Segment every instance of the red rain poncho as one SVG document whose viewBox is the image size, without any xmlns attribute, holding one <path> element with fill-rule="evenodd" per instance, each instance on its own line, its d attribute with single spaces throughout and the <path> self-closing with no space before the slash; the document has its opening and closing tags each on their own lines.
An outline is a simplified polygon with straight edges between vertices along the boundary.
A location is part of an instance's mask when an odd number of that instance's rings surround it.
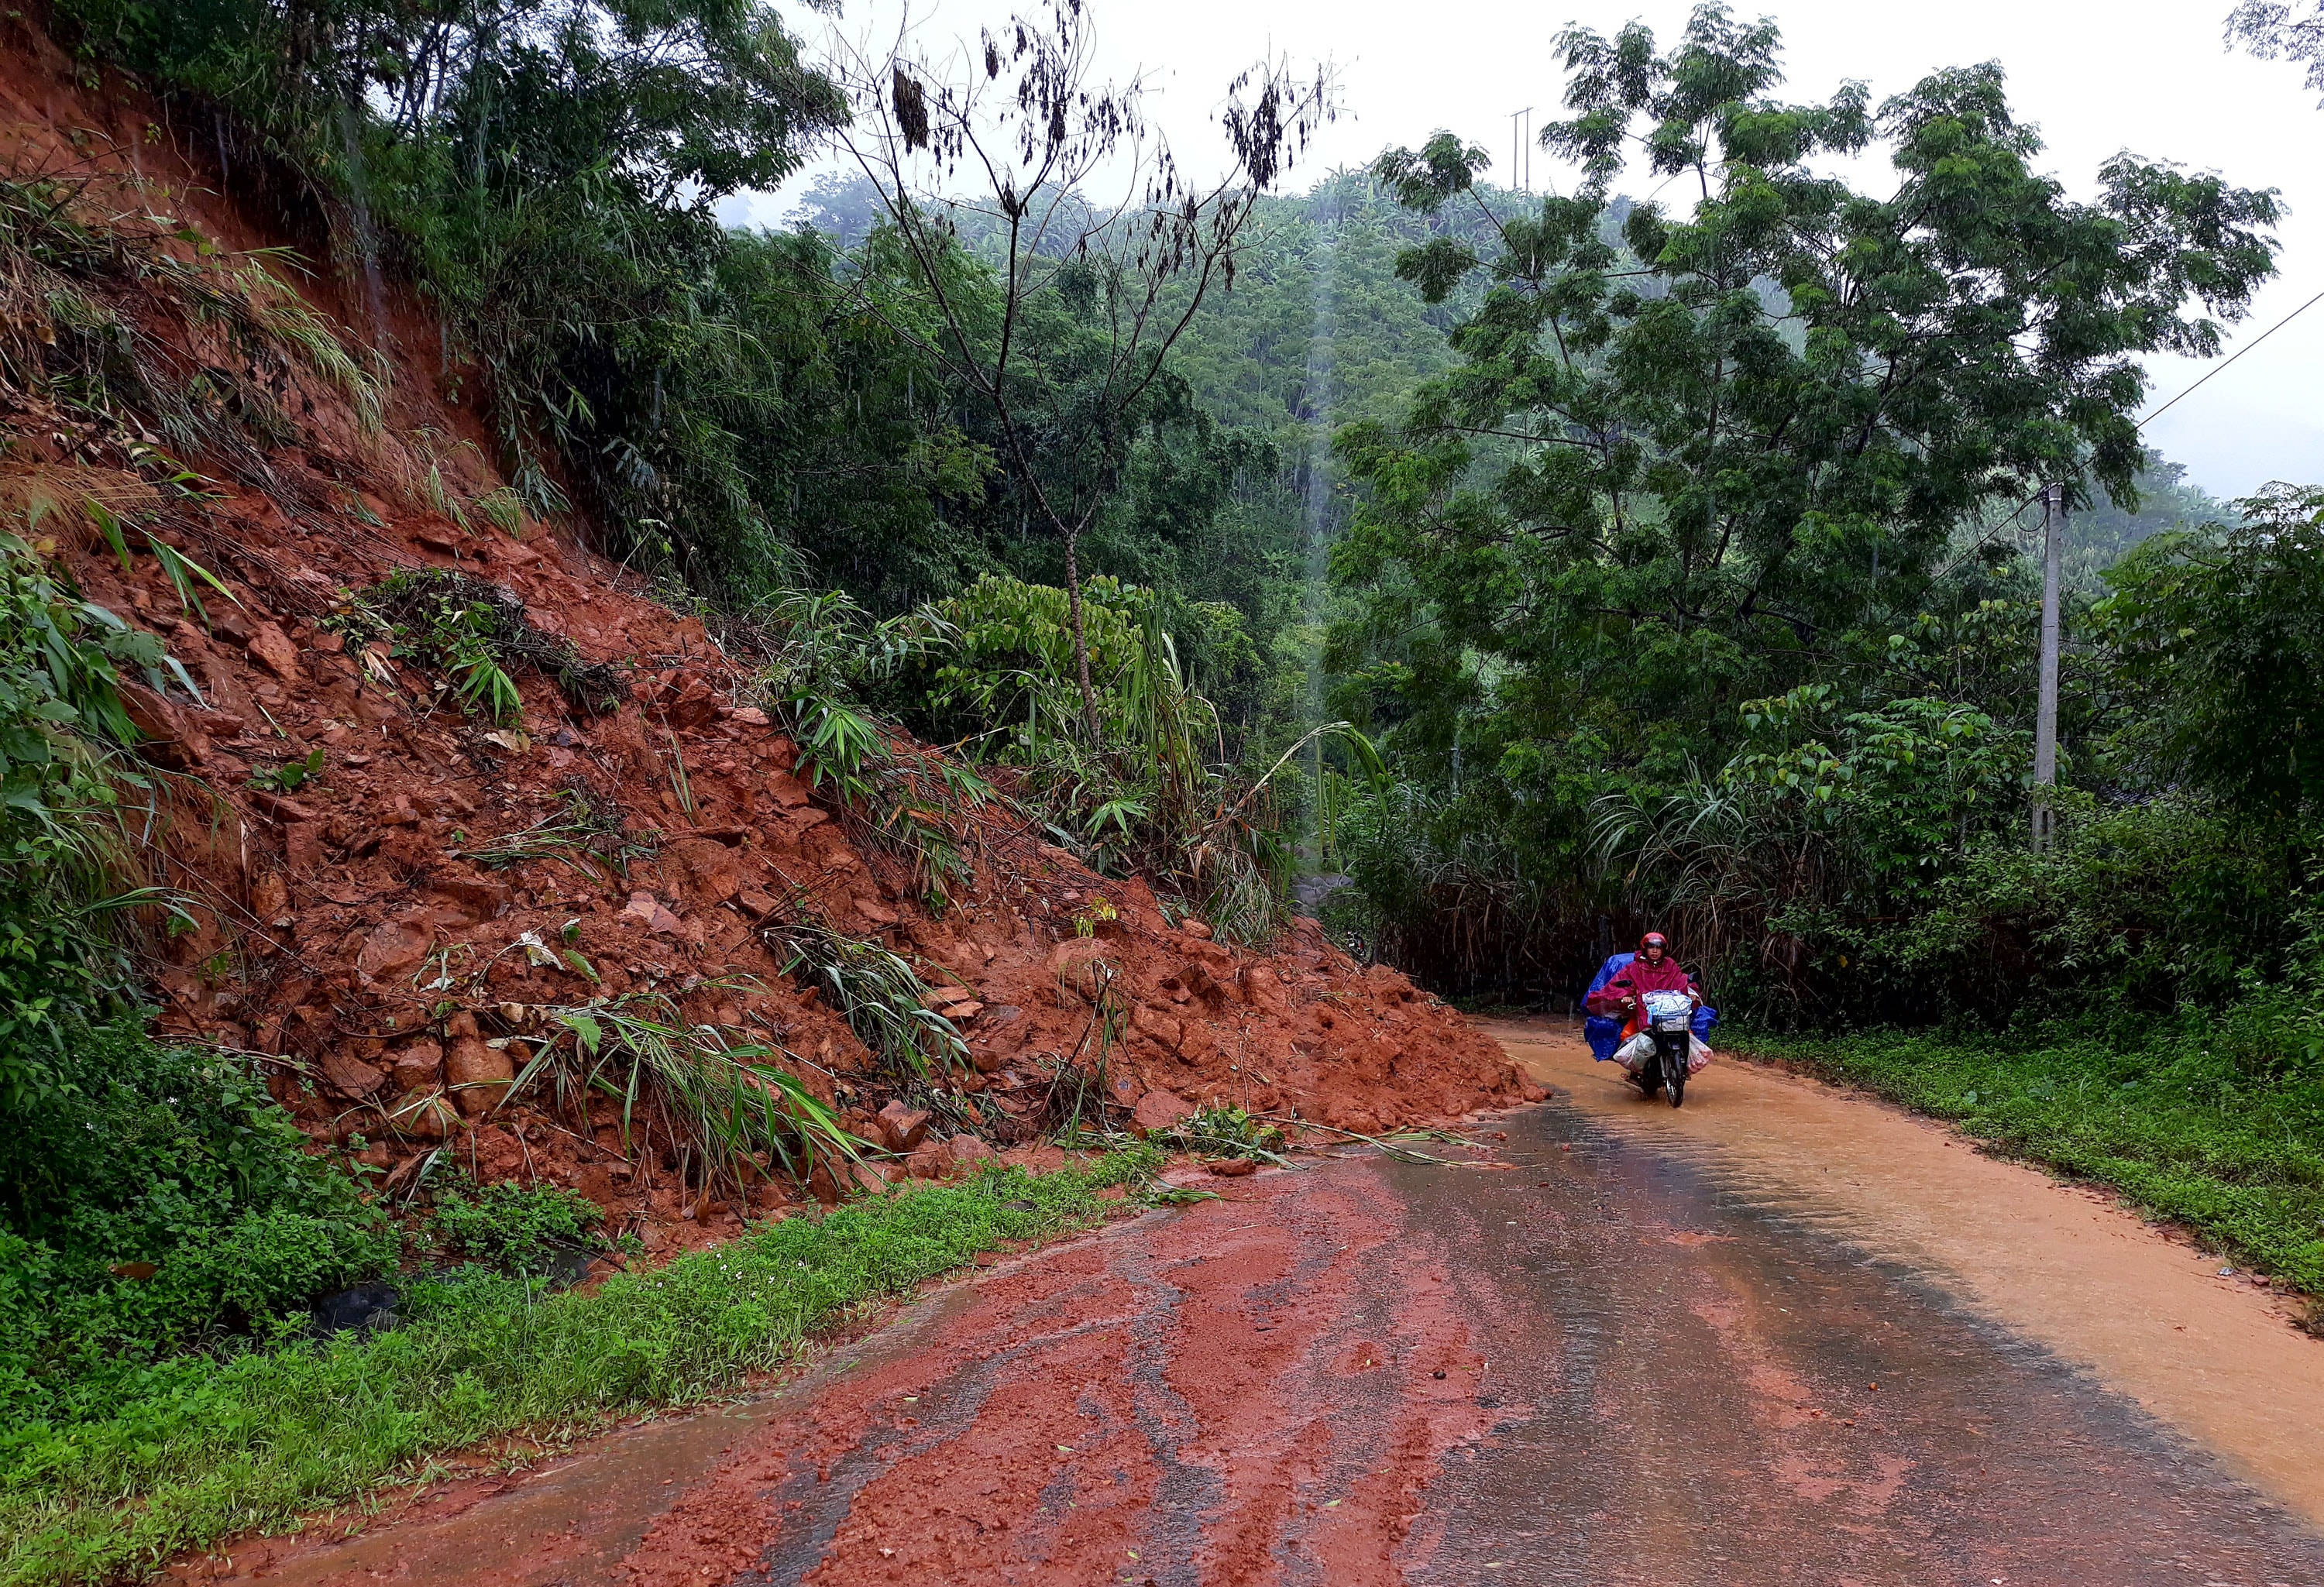
<svg viewBox="0 0 2324 1587">
<path fill-rule="evenodd" d="M 1591 1001 L 1591 1010 L 1615 1017 L 1628 1016 L 1621 1034 L 1626 1039 L 1638 1030 L 1637 1010 L 1623 1009 L 1625 998 L 1637 998 L 1642 1010 L 1645 994 L 1655 992 L 1673 992 L 1692 995 L 1696 990 L 1691 977 L 1667 953 L 1659 965 L 1651 963 L 1641 953 L 1621 970 Z"/>
</svg>

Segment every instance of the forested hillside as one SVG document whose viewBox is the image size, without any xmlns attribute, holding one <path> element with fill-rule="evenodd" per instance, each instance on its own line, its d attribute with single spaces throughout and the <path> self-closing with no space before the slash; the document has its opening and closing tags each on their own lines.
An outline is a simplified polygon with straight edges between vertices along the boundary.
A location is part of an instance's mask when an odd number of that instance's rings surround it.
<svg viewBox="0 0 2324 1587">
<path fill-rule="evenodd" d="M 1400 256 L 1438 237 L 1490 254 L 1499 247 L 1499 223 L 1528 216 L 1534 201 L 1474 180 L 1457 202 L 1421 208 L 1397 202 L 1390 172 L 1337 172 L 1304 196 L 1264 199 L 1233 290 L 1208 302 L 1175 354 L 1194 401 L 1236 447 L 1235 490 L 1206 513 L 1156 521 L 1130 492 L 1091 549 L 1092 566 L 1176 598 L 1231 607 L 1261 660 L 1232 681 L 1213 672 L 1212 691 L 1260 745 L 1280 745 L 1324 715 L 1351 715 L 1377 733 L 1400 773 L 1394 798 L 1382 807 L 1336 754 L 1328 821 L 1306 765 L 1287 769 L 1281 789 L 1307 864 L 1356 869 L 1360 885 L 1334 906 L 1334 919 L 1452 988 L 1525 1000 L 1569 993 L 1642 911 L 1662 917 L 1668 906 L 1619 886 L 1590 840 L 1601 796 L 1645 770 L 1593 741 L 1583 776 L 1554 778 L 1568 805 L 1566 835 L 1544 849 L 1539 811 L 1523 834 L 1509 825 L 1507 800 L 1526 798 L 1539 771 L 1503 775 L 1512 712 L 1490 695 L 1471 698 L 1463 715 L 1482 731 L 1472 747 L 1456 724 L 1407 717 L 1416 701 L 1377 626 L 1382 608 L 1329 565 L 1367 494 L 1332 439 L 1395 429 L 1419 398 L 1462 363 L 1455 334 L 1479 317 L 1490 280 L 1478 270 L 1431 294 L 1399 269 Z M 2013 662 L 1979 661 L 1974 697 L 2000 727 L 2030 734 L 2032 644 L 2039 599 L 2039 512 L 2013 501 L 1968 516 L 1954 533 L 1940 578 L 1879 594 L 1846 645 L 1880 647 L 1894 632 L 1923 647 L 1931 623 L 1977 630 L 1972 645 L 2015 647 Z M 2243 511 L 2185 484 L 2179 465 L 2147 454 L 2116 488 L 2091 477 L 2065 521 L 2063 571 L 2070 599 L 2087 608 L 2109 595 L 2108 572 L 2151 536 L 2211 534 L 2246 521 Z M 864 178 L 822 178 L 793 217 L 835 243 L 872 235 L 879 199 Z M 1714 771 L 1744 718 L 1730 690 L 1706 738 L 1652 756 L 1644 797 L 1663 798 L 1674 770 Z M 1054 550 L 1026 542 L 1001 553 L 1014 573 L 1056 579 Z M 1617 194 L 1607 200 L 1598 228 L 1617 254 L 1632 206 Z M 1431 685 L 1469 689 L 1495 669 L 1482 645 L 1463 682 Z M 1837 678 L 1845 669 L 1807 662 L 1807 672 Z M 1471 791 L 1461 798 L 1454 742 Z"/>
</svg>

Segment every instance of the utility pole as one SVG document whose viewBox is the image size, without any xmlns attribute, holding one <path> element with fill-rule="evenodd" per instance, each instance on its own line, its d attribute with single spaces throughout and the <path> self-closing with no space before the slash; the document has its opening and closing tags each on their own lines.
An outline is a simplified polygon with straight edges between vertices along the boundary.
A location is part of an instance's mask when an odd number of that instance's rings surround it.
<svg viewBox="0 0 2324 1587">
<path fill-rule="evenodd" d="M 1511 114 L 1512 126 L 1512 162 L 1510 173 L 1513 187 L 1521 184 L 1524 191 L 1530 193 L 1530 142 L 1525 134 L 1529 134 L 1529 120 L 1526 125 L 1522 134 L 1519 129 L 1519 118 L 1529 118 L 1535 107 L 1529 106 Z"/>
<path fill-rule="evenodd" d="M 2057 713 L 2060 663 L 2060 618 L 2061 546 L 2066 517 L 2063 486 L 2052 484 L 2043 490 L 2044 570 L 2040 641 L 2036 730 L 2033 776 L 2032 840 L 2035 852 L 2046 851 L 2053 836 L 2054 815 L 2049 798 L 2056 779 Z"/>
</svg>

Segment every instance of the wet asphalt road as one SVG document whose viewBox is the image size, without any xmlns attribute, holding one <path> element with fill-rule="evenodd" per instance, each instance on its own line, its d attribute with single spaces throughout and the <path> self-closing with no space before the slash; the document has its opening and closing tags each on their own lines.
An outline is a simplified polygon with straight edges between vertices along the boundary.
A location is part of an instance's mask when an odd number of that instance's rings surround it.
<svg viewBox="0 0 2324 1587">
<path fill-rule="evenodd" d="M 1491 1167 L 1405 1166 L 1366 1154 L 1226 1186 L 1231 1198 L 1149 1218 L 986 1276 L 859 1352 L 862 1365 L 731 1416 L 622 1435 L 506 1491 L 243 1567 L 269 1581 L 503 1583 L 1204 1582 L 2034 1584 L 2324 1586 L 2324 1537 L 2231 1478 L 2216 1461 L 2077 1369 L 1956 1305 L 1932 1276 L 1863 1252 L 1836 1220 L 1712 1152 L 1590 1114 L 1563 1097 L 1488 1127 Z"/>
<path fill-rule="evenodd" d="M 1440 1250 L 1457 1254 L 1464 1308 L 1479 1321 L 1485 1396 L 1500 1403 L 1489 1436 L 1448 1453 L 1446 1480 L 1430 1497 L 1442 1540 L 1412 1581 L 1563 1583 L 2310 1583 L 2324 1581 L 2324 1540 L 2224 1474 L 2210 1459 L 2045 1352 L 1960 1312 L 1920 1275 L 1873 1260 L 1772 1204 L 1763 1184 L 1723 1176 L 1717 1162 L 1615 1135 L 1554 1104 L 1512 1121 L 1505 1155 L 1521 1169 L 1464 1185 L 1440 1172 L 1392 1165 L 1379 1170 Z"/>
</svg>

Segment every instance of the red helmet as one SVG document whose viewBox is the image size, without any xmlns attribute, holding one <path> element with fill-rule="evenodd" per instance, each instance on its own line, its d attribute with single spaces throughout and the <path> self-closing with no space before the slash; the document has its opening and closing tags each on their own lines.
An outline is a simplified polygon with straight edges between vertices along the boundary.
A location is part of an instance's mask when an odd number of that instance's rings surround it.
<svg viewBox="0 0 2324 1587">
<path fill-rule="evenodd" d="M 1651 947 L 1661 947 L 1668 954 L 1668 944 L 1664 935 L 1658 932 L 1647 932 L 1640 938 L 1637 950 L 1638 954 L 1643 955 Z"/>
</svg>

